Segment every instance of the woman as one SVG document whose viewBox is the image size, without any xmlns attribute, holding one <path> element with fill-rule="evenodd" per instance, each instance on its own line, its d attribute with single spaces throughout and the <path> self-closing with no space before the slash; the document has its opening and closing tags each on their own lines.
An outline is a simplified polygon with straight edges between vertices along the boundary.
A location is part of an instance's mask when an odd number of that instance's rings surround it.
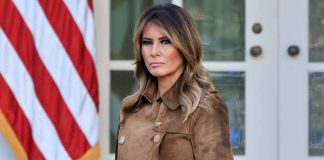
<svg viewBox="0 0 324 160">
<path fill-rule="evenodd" d="M 165 160 L 212 160 L 218 159 L 222 160 L 233 159 L 229 141 L 229 126 L 227 109 L 224 103 L 219 97 L 206 71 L 201 64 L 202 60 L 202 54 L 201 43 L 197 28 L 186 11 L 180 7 L 172 4 L 167 4 L 163 5 L 157 5 L 147 9 L 143 12 L 135 28 L 134 41 L 134 45 L 136 53 L 136 66 L 135 73 L 141 87 L 133 94 L 127 97 L 122 101 L 120 122 L 119 126 L 116 159 L 125 160 L 154 160 L 158 159 Z"/>
</svg>

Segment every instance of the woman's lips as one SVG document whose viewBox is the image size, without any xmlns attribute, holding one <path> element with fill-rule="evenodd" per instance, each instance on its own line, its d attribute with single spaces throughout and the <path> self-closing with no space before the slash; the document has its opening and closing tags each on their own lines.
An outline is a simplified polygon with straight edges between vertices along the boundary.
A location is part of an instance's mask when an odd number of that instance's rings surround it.
<svg viewBox="0 0 324 160">
<path fill-rule="evenodd" d="M 152 67 L 158 67 L 164 64 L 165 63 L 159 62 L 151 62 L 150 65 Z"/>
</svg>

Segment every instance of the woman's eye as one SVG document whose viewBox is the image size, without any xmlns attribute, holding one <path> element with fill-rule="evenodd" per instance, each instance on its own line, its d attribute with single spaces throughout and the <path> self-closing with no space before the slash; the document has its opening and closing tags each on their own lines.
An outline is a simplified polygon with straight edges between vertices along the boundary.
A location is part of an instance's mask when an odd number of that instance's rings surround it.
<svg viewBox="0 0 324 160">
<path fill-rule="evenodd" d="M 152 44 L 152 42 L 148 40 L 142 40 L 142 44 L 144 45 L 148 45 Z"/>
<path fill-rule="evenodd" d="M 160 41 L 162 42 L 160 43 L 165 44 L 170 44 L 172 42 L 168 39 L 164 39 Z"/>
</svg>

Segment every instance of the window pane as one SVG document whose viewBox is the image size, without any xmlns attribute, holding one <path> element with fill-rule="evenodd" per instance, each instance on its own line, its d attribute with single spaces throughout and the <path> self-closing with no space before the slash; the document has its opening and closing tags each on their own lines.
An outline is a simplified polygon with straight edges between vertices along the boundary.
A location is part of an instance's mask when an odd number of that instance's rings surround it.
<svg viewBox="0 0 324 160">
<path fill-rule="evenodd" d="M 171 0 L 111 0 L 111 17 L 110 28 L 111 26 L 110 35 L 110 55 L 111 59 L 115 60 L 119 59 L 126 60 L 133 59 L 133 43 L 132 41 L 134 26 L 139 15 L 145 8 L 154 4 L 171 2 Z"/>
<path fill-rule="evenodd" d="M 232 148 L 233 153 L 236 155 L 241 155 L 245 154 L 245 76 L 244 72 L 211 72 L 210 74 L 212 78 L 214 85 L 218 89 L 221 96 L 224 100 L 227 106 L 229 111 L 230 121 L 230 141 Z"/>
<path fill-rule="evenodd" d="M 324 72 L 314 72 L 309 74 L 309 155 L 314 156 L 320 155 L 323 156 L 324 154 L 324 97 Z"/>
<path fill-rule="evenodd" d="M 312 0 L 308 2 L 310 3 L 309 13 L 309 30 L 310 28 L 309 35 L 310 46 L 309 51 L 309 61 L 312 62 L 324 62 L 324 13 L 324 1 L 322 0 Z"/>
<path fill-rule="evenodd" d="M 110 146 L 111 150 L 110 151 L 111 153 L 115 153 L 116 135 L 119 121 L 119 117 L 120 105 L 123 98 L 124 98 L 131 93 L 138 89 L 138 83 L 135 81 L 133 71 L 112 71 L 111 74 L 111 85 L 110 106 L 110 117 L 109 115 L 110 121 Z"/>
<path fill-rule="evenodd" d="M 196 22 L 201 35 L 203 45 L 204 55 L 204 60 L 231 61 L 244 61 L 245 35 L 244 37 L 245 15 L 245 0 L 203 0 L 205 1 L 197 0 L 184 0 L 184 6 L 188 11 Z"/>
</svg>

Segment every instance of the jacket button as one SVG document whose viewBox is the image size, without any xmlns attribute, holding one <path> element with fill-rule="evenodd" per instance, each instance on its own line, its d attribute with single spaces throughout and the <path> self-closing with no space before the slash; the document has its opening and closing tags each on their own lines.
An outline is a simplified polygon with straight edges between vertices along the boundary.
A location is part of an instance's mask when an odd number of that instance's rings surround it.
<svg viewBox="0 0 324 160">
<path fill-rule="evenodd" d="M 155 122 L 154 125 L 154 127 L 159 128 L 160 127 L 162 123 L 160 122 Z"/>
<path fill-rule="evenodd" d="M 152 141 L 155 143 L 158 143 L 159 142 L 161 138 L 160 135 L 155 135 L 152 137 Z"/>
<path fill-rule="evenodd" d="M 118 141 L 119 144 L 124 144 L 126 139 L 126 137 L 125 136 L 121 136 Z"/>
<path fill-rule="evenodd" d="M 181 106 L 181 110 L 183 113 L 186 112 L 186 108 L 183 106 Z"/>
</svg>

